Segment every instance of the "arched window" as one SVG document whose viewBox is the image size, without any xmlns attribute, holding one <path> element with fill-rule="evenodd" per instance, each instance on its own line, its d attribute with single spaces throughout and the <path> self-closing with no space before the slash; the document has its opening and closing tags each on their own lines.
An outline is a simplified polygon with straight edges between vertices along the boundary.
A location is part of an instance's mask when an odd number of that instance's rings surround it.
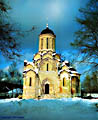
<svg viewBox="0 0 98 120">
<path fill-rule="evenodd" d="M 45 94 L 49 94 L 49 84 L 46 84 L 45 87 Z"/>
<path fill-rule="evenodd" d="M 67 85 L 66 84 L 65 78 L 63 78 L 63 86 Z"/>
<path fill-rule="evenodd" d="M 32 78 L 30 76 L 29 86 L 33 85 L 32 84 Z"/>
<path fill-rule="evenodd" d="M 26 78 L 25 80 L 25 86 L 26 84 Z"/>
<path fill-rule="evenodd" d="M 46 65 L 47 68 L 47 72 L 49 69 L 49 64 L 47 62 L 47 67 Z"/>
<path fill-rule="evenodd" d="M 48 48 L 48 37 L 47 39 L 47 50 Z"/>
<path fill-rule="evenodd" d="M 41 40 L 41 49 L 43 49 L 43 37 Z"/>
</svg>

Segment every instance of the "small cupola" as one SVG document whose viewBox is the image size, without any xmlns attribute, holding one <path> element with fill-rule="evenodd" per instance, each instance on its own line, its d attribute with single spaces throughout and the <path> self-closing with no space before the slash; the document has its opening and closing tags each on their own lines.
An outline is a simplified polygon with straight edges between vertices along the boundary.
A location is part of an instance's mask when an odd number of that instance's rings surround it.
<svg viewBox="0 0 98 120">
<path fill-rule="evenodd" d="M 50 34 L 55 36 L 54 32 L 50 29 L 49 28 L 47 23 L 46 28 L 47 29 L 41 30 L 43 31 L 39 34 L 41 35 L 46 34 Z"/>
<path fill-rule="evenodd" d="M 49 30 L 48 24 L 47 24 L 45 29 L 41 31 L 40 35 L 39 36 L 39 51 L 46 51 L 44 50 L 49 51 L 50 50 L 54 52 L 55 50 L 55 39 L 56 37 L 54 33 L 50 28 Z"/>
</svg>

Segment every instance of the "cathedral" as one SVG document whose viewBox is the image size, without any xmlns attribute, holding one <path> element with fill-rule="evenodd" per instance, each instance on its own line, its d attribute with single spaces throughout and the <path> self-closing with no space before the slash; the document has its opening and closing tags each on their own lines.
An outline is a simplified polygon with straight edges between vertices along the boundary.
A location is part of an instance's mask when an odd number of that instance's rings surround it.
<svg viewBox="0 0 98 120">
<path fill-rule="evenodd" d="M 32 62 L 28 62 L 27 60 L 24 60 L 24 64 L 23 79 L 23 99 L 44 99 L 63 98 L 67 98 L 76 97 L 81 95 L 80 75 L 75 69 L 71 67 L 69 62 L 67 61 L 62 61 L 60 55 L 56 53 L 55 48 L 55 42 L 56 36 L 52 30 L 50 28 L 49 30 L 48 24 L 44 30 L 43 29 L 39 36 L 39 49 L 38 53 L 35 54 Z"/>
</svg>

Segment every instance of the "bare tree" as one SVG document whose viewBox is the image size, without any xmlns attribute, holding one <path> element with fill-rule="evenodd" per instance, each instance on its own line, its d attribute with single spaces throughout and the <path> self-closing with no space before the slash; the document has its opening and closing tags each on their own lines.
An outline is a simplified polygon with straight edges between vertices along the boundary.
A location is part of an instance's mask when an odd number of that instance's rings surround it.
<svg viewBox="0 0 98 120">
<path fill-rule="evenodd" d="M 92 68 L 92 70 L 97 70 L 98 68 L 98 0 L 89 0 L 89 1 L 85 8 L 83 8 L 79 9 L 80 13 L 80 17 L 77 17 L 76 20 L 79 25 L 80 25 L 80 29 L 75 33 L 75 38 L 76 38 L 74 42 L 70 44 L 75 47 L 79 50 L 79 51 L 81 55 L 81 62 L 84 63 L 90 64 Z"/>
<path fill-rule="evenodd" d="M 11 10 L 11 9 L 8 2 L 5 0 L 0 0 L 0 51 L 3 56 L 10 59 L 14 59 L 15 57 L 19 57 L 21 56 L 19 52 L 20 52 L 20 44 L 17 39 L 17 36 L 22 35 L 20 30 L 17 29 L 14 23 L 13 25 L 10 21 L 10 19 L 8 15 L 8 11 Z"/>
</svg>

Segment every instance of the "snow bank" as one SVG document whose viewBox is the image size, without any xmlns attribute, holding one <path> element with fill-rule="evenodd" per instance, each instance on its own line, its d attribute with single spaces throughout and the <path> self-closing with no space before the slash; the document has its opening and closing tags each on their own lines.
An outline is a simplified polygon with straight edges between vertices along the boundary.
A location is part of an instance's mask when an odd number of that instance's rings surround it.
<svg viewBox="0 0 98 120">
<path fill-rule="evenodd" d="M 10 104 L 11 101 L 14 101 L 12 102 L 16 101 L 17 101 L 17 102 L 21 100 L 21 99 L 16 98 L 12 98 L 10 99 L 2 99 L 0 100 L 0 104 L 3 103 L 9 102 L 8 103 Z"/>
<path fill-rule="evenodd" d="M 7 116 L 14 117 L 12 116 L 22 117 L 19 120 L 23 119 L 24 120 L 57 120 L 97 120 L 98 118 L 98 114 L 97 109 L 95 105 L 95 103 L 98 103 L 98 100 L 88 100 L 77 98 L 71 98 L 67 99 L 63 98 L 64 99 L 60 99 L 42 100 L 34 100 L 30 99 L 28 100 L 10 99 L 4 100 L 0 100 L 0 116 Z M 19 119 L 17 118 L 11 119 L 13 120 L 17 120 Z"/>
</svg>

